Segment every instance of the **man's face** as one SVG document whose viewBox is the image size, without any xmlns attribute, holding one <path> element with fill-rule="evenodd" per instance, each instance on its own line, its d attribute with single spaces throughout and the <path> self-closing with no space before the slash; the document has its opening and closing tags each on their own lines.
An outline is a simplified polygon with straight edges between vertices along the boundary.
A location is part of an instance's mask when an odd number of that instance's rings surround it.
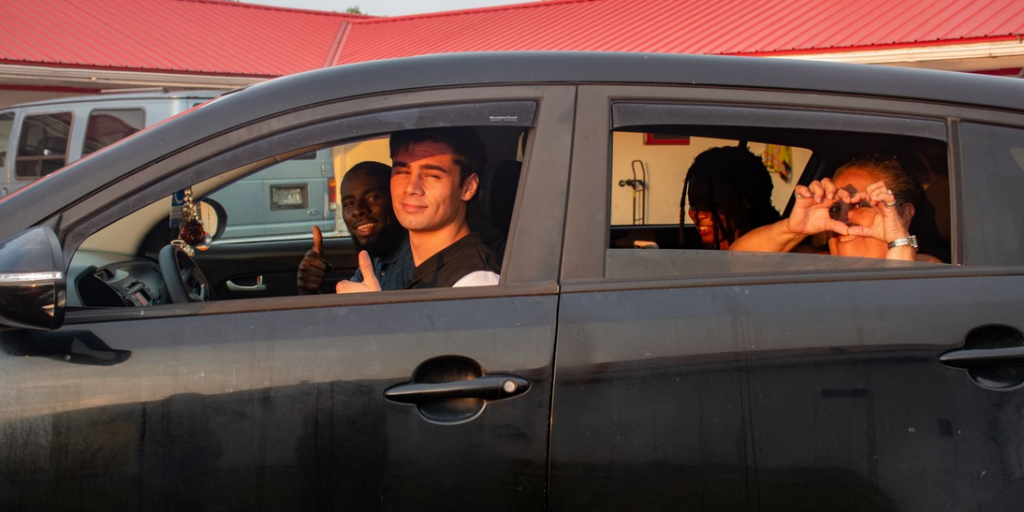
<svg viewBox="0 0 1024 512">
<path fill-rule="evenodd" d="M 452 148 L 444 143 L 422 142 L 402 149 L 392 156 L 393 163 L 391 183 L 391 190 L 395 213 L 401 225 L 411 232 L 432 232 L 460 226 L 465 223 L 466 204 L 476 191 L 479 178 L 474 173 L 461 183 L 459 178 L 460 168 L 455 162 Z"/>
<path fill-rule="evenodd" d="M 346 173 L 340 188 L 343 219 L 350 232 L 361 247 L 371 249 L 376 243 L 394 224 L 394 213 L 387 180 L 372 176 L 363 171 L 356 171 Z"/>
</svg>

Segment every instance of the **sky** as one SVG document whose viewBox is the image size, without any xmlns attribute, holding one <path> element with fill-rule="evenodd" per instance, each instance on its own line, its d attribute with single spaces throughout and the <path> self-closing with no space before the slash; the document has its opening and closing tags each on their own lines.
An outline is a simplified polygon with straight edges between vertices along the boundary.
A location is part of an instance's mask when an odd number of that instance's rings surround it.
<svg viewBox="0 0 1024 512">
<path fill-rule="evenodd" d="M 389 0 L 243 0 L 243 2 L 257 4 L 306 9 L 341 12 L 352 6 L 358 6 L 363 13 L 371 15 L 395 16 L 476 8 L 518 3 L 525 3 L 534 0 Z"/>
</svg>

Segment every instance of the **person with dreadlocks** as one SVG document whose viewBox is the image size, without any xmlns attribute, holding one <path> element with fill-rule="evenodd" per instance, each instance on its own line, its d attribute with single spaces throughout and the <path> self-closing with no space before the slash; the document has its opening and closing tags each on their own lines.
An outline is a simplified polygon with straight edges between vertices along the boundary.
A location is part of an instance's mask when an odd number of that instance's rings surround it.
<svg viewBox="0 0 1024 512">
<path fill-rule="evenodd" d="M 686 175 L 680 207 L 680 243 L 686 248 L 687 242 L 684 228 L 686 214 L 695 224 L 703 248 L 727 250 L 734 241 L 744 234 L 756 228 L 778 222 L 782 218 L 772 204 L 771 197 L 773 186 L 771 177 L 761 159 L 742 146 L 712 148 L 698 154 Z"/>
<path fill-rule="evenodd" d="M 908 232 L 923 193 L 923 188 L 914 176 L 905 171 L 898 158 L 890 155 L 874 155 L 856 159 L 840 167 L 832 179 L 825 178 L 811 182 L 808 186 L 798 185 L 795 191 L 796 200 L 790 217 L 754 230 L 734 242 L 731 251 L 789 252 L 808 236 L 824 232 L 829 233 L 828 253 L 833 255 L 941 263 L 940 259 L 918 252 L 918 240 Z"/>
</svg>

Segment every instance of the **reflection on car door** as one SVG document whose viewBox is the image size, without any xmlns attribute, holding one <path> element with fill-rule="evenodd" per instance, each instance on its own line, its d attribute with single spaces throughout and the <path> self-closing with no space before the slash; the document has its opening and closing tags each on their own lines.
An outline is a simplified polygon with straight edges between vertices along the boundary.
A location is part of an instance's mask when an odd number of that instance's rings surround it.
<svg viewBox="0 0 1024 512">
<path fill-rule="evenodd" d="M 579 137 L 605 142 L 610 96 L 581 86 L 567 230 L 575 238 L 566 240 L 553 408 L 552 509 L 602 508 L 618 496 L 620 482 L 636 491 L 629 504 L 663 510 L 671 503 L 712 510 L 1016 510 L 1024 488 L 1024 463 L 1018 426 L 1024 416 L 1024 375 L 1018 363 L 1024 340 L 1021 245 L 1004 235 L 1020 231 L 1018 187 L 1022 182 L 1018 132 L 965 125 L 964 132 L 976 138 L 963 151 L 963 164 L 951 157 L 952 182 L 962 183 L 968 199 L 955 199 L 966 219 L 958 239 L 975 242 L 954 254 L 953 264 L 865 271 L 820 268 L 786 274 L 603 281 L 606 232 L 591 231 L 594 211 L 607 211 L 607 147 L 598 144 L 582 152 Z M 948 115 L 936 106 L 928 114 L 939 122 L 906 120 L 891 125 L 889 135 L 908 135 L 918 122 L 938 123 Z M 714 98 L 751 102 L 755 94 L 714 92 Z M 846 110 L 857 106 L 850 98 L 815 98 Z M 562 433 L 567 423 L 581 432 L 575 438 Z M 728 112 L 708 117 L 728 124 Z M 649 90 L 635 94 L 646 100 L 659 93 Z M 892 117 L 905 113 L 892 103 Z M 721 485 L 729 467 L 734 478 Z M 604 103 L 586 104 L 591 95 Z"/>
<path fill-rule="evenodd" d="M 409 510 L 414 509 L 543 510 L 545 503 L 551 384 L 557 305 L 556 278 L 567 185 L 574 92 L 573 87 L 533 88 L 470 92 L 544 99 L 524 165 L 519 211 L 531 212 L 515 221 L 501 286 L 466 289 L 406 291 L 363 296 L 298 297 L 275 301 L 243 300 L 131 310 L 90 311 L 69 315 L 64 327 L 51 333 L 0 331 L 0 440 L 0 509 L 61 508 L 116 510 Z M 457 398 L 452 415 L 384 399 L 385 390 L 414 379 L 418 382 L 448 381 L 483 374 L 510 374 L 529 380 L 528 392 L 504 402 Z M 404 95 L 405 101 L 459 101 L 466 92 L 434 92 Z M 391 107 L 401 101 L 383 97 L 378 103 Z"/>
<path fill-rule="evenodd" d="M 744 510 L 757 498 L 751 475 L 754 468 L 744 340 L 755 333 L 732 320 L 733 305 L 718 293 L 682 288 L 631 291 L 632 283 L 608 286 L 593 279 L 602 273 L 608 230 L 608 106 L 605 98 L 591 87 L 580 87 L 577 120 L 559 315 L 551 458 L 550 510 Z"/>
</svg>

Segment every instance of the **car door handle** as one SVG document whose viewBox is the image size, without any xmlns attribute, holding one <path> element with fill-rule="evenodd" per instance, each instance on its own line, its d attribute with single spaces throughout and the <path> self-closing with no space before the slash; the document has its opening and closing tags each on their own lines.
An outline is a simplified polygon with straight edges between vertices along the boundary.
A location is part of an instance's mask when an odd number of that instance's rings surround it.
<svg viewBox="0 0 1024 512">
<path fill-rule="evenodd" d="M 515 396 L 526 392 L 530 386 L 530 382 L 521 377 L 508 375 L 487 375 L 474 379 L 440 383 L 410 383 L 402 384 L 392 387 L 385 391 L 384 396 L 392 401 L 404 403 L 419 403 L 461 398 L 478 398 L 488 400 L 495 400 Z"/>
<path fill-rule="evenodd" d="M 1024 346 L 1017 347 L 982 349 L 964 349 L 951 351 L 941 355 L 939 361 L 948 366 L 956 368 L 968 368 L 1000 364 L 1019 364 L 1024 363 Z"/>
<path fill-rule="evenodd" d="M 266 286 L 263 282 L 263 276 L 257 276 L 255 284 L 250 286 L 243 285 L 239 285 L 230 280 L 227 281 L 226 285 L 229 291 L 247 293 L 262 292 L 267 290 Z"/>
</svg>

